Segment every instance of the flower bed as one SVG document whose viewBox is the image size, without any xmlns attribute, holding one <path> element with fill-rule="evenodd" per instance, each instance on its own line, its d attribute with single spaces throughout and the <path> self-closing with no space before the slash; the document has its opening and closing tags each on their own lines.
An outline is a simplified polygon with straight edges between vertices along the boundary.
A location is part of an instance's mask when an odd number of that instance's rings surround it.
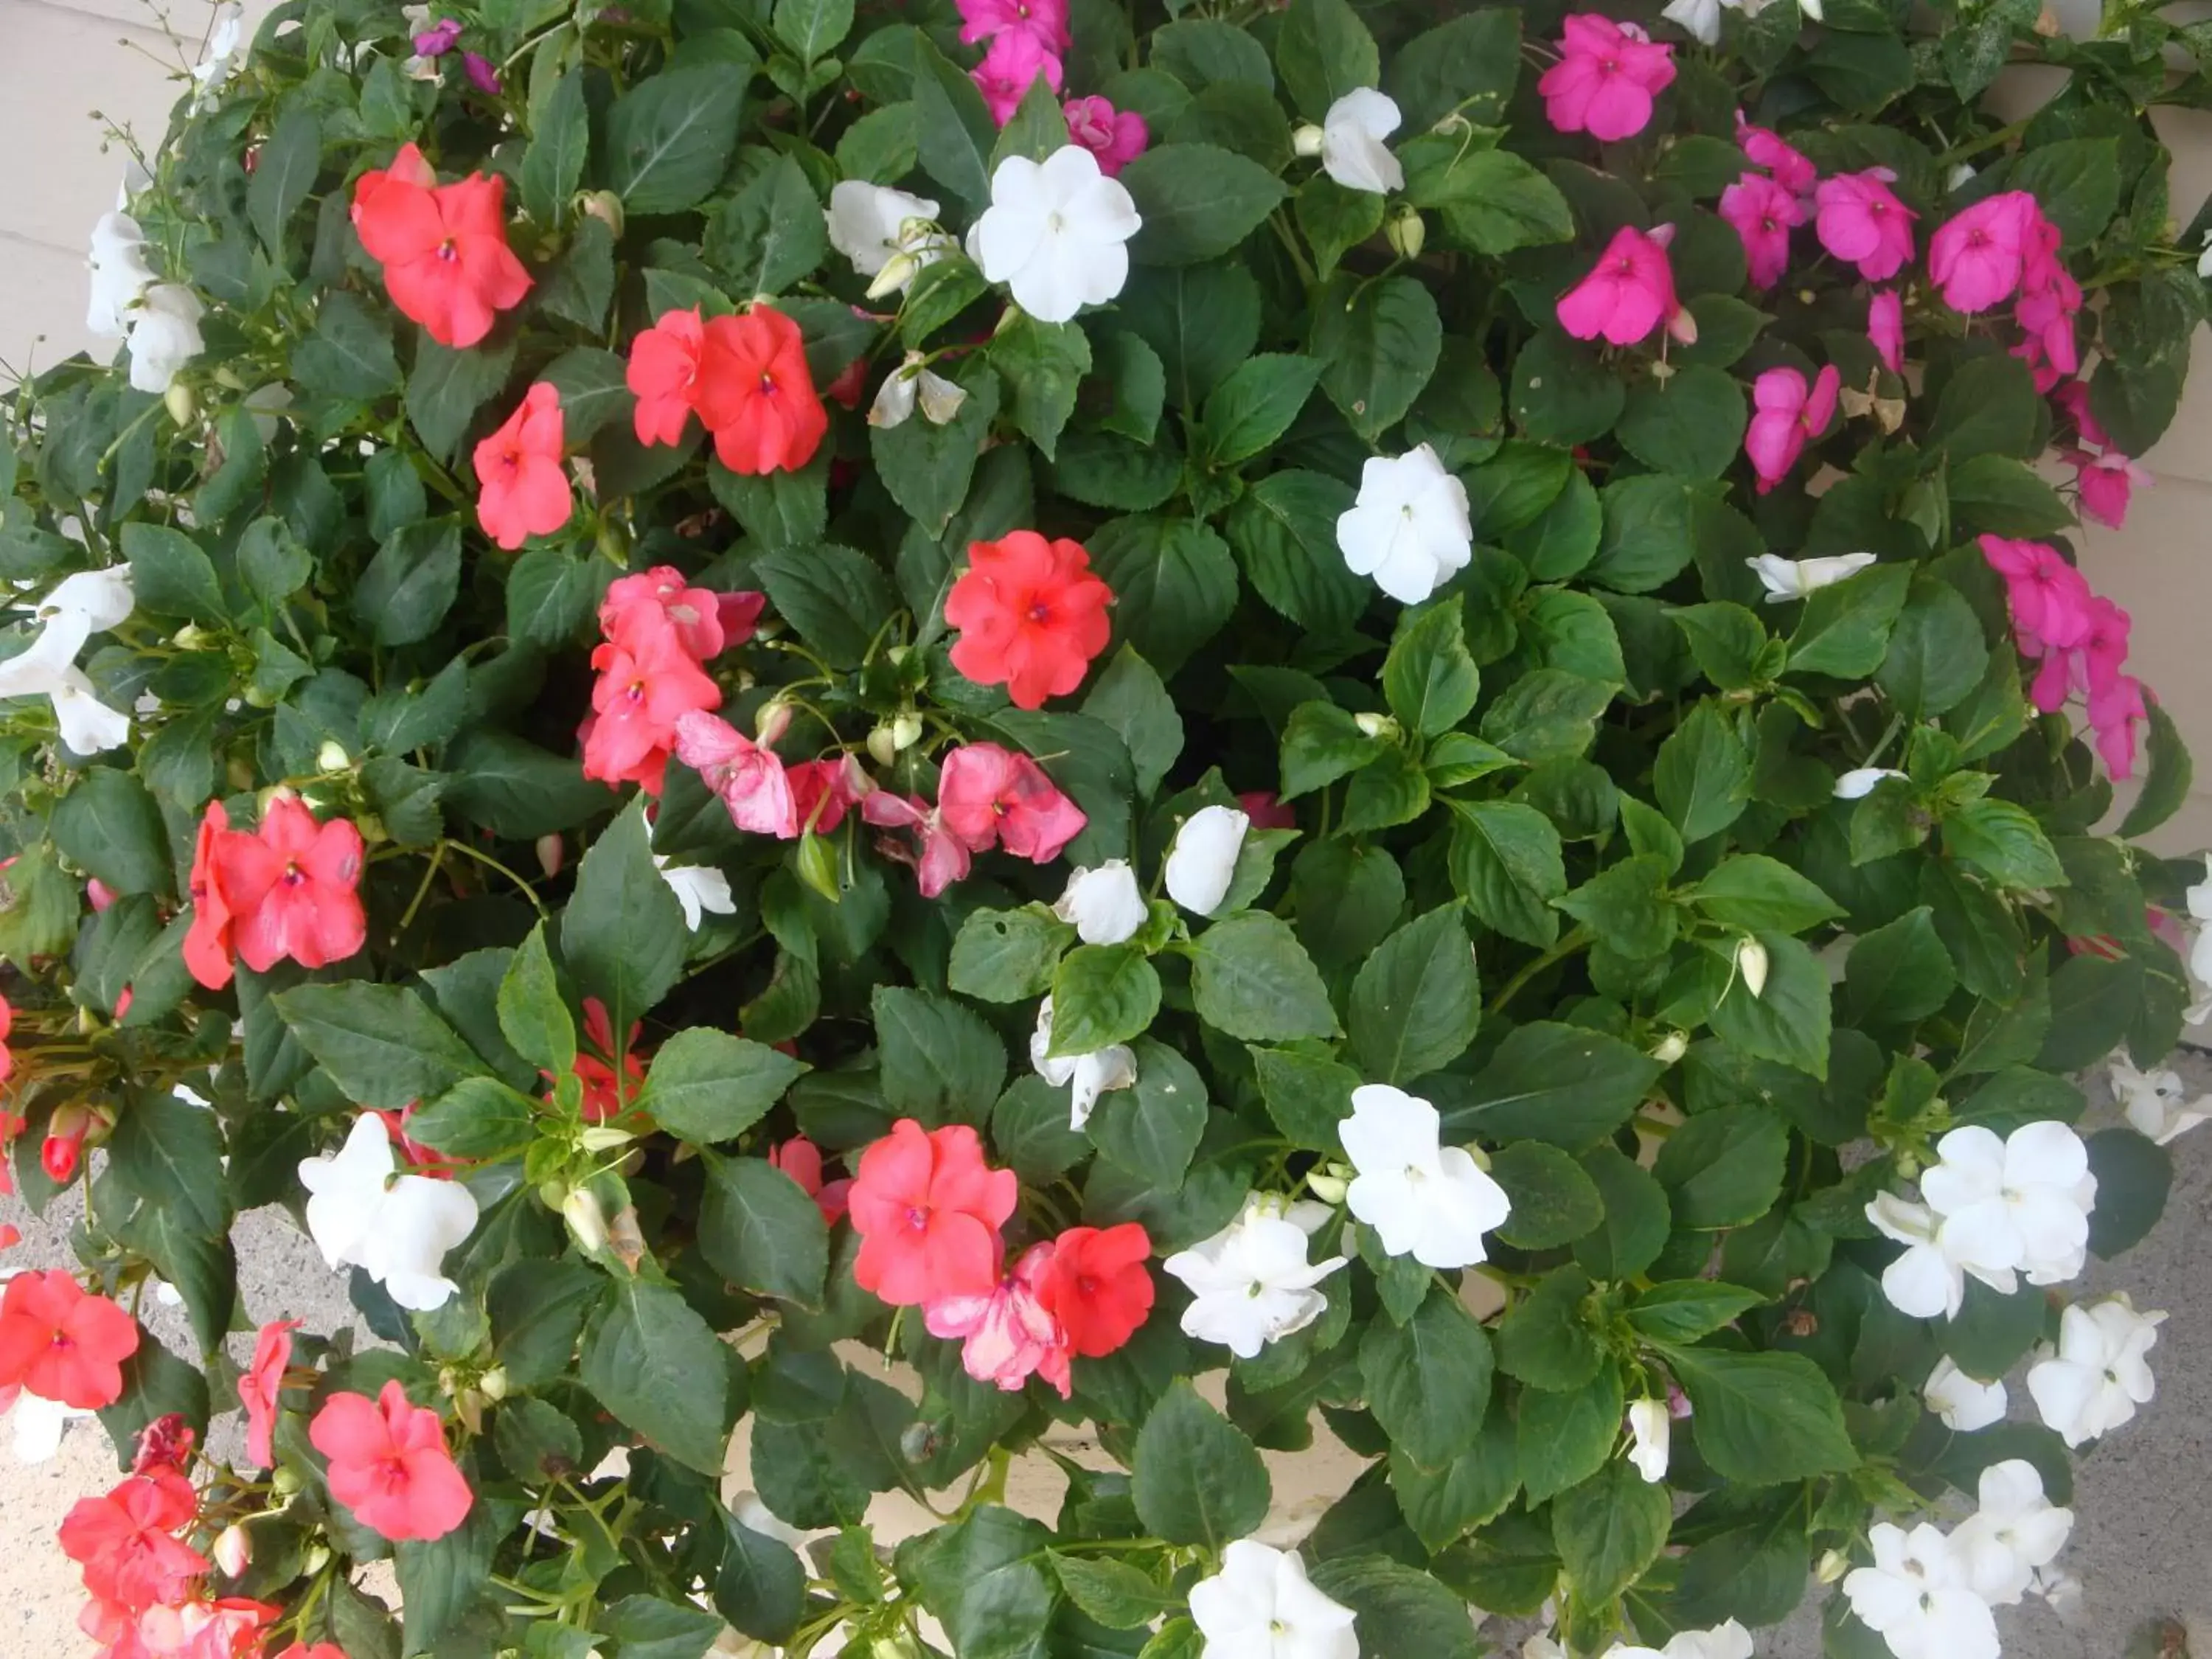
<svg viewBox="0 0 2212 1659">
<path fill-rule="evenodd" d="M 1528 1654 L 1737 1659 L 1821 1583 L 1836 1653 L 1992 1656 L 1999 1608 L 2062 1588 L 2072 1460 L 2149 1402 L 2159 1314 L 2075 1285 L 2157 1221 L 2177 1137 L 2207 1115 L 2157 1063 L 2203 1003 L 2212 884 L 2134 845 L 2185 799 L 2190 760 L 2066 537 L 2079 514 L 2117 524 L 2177 400 L 2203 295 L 2147 112 L 2195 37 L 2136 11 L 2075 45 L 2012 5 L 1960 8 L 1928 40 L 1878 0 L 1600 15 L 1325 0 L 1176 15 L 1092 0 L 662 0 L 404 13 L 372 0 L 288 0 L 248 46 L 227 21 L 170 130 L 94 233 L 92 325 L 125 343 L 23 386 L 0 442 L 0 569 L 15 590 L 0 672 L 1 1133 L 27 1204 L 80 1191 L 79 1268 L 18 1272 L 0 1295 L 0 1390 L 100 1415 L 130 1474 L 62 1527 L 103 1652 L 192 1659 L 700 1659 L 728 1627 L 793 1655 L 1450 1659 L 1478 1651 L 1470 1609 L 1543 1618 Z M 280 1203 L 298 1216 L 378 1342 L 258 1309 L 249 1362 L 228 1234 L 240 1212 Z M 1262 1542 L 1273 1452 L 1309 1448 L 1319 1421 L 1364 1468 L 1296 1550 Z M 2012 58 L 2066 70 L 2061 94 L 2010 128 L 1976 102 Z M 1067 1483 L 1056 1514 L 1005 1504 L 1012 1458 L 1050 1455 Z M 2084 1133 L 2075 1074 L 2107 1060 L 2127 1124 Z M 181 1296 L 191 1348 L 165 1347 L 134 1311 L 156 1275 Z M 871 1504 L 898 1491 L 939 1524 L 880 1548 Z M 1115 1467 L 1085 1467 L 1047 1443 L 1083 1424 Z M 209 1456 L 210 1421 L 237 1410 L 243 1457 Z M 362 1588 L 389 1557 L 404 1612 Z"/>
</svg>

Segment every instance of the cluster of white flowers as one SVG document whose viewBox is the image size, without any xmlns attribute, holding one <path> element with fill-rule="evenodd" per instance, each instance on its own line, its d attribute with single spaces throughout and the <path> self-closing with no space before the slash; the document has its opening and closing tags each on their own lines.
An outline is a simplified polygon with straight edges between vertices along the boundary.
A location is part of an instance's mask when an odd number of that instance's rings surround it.
<svg viewBox="0 0 2212 1659">
<path fill-rule="evenodd" d="M 2077 1447 L 2127 1423 L 2154 1396 L 2154 1381 L 2147 1359 L 2166 1313 L 2158 1310 L 2138 1313 L 2126 1294 L 2116 1293 L 2091 1303 L 2076 1303 L 2063 1310 L 2057 1347 L 2042 1346 L 2026 1378 L 2028 1390 L 2045 1425 L 2057 1432 L 2069 1447 Z"/>
<path fill-rule="evenodd" d="M 309 1194 L 305 1218 L 311 1236 L 331 1269 L 356 1266 L 381 1285 L 397 1304 L 410 1310 L 428 1311 L 443 1306 L 458 1287 L 442 1273 L 443 1256 L 469 1237 L 479 1216 L 476 1200 L 460 1182 L 400 1172 L 386 1125 L 375 1113 L 364 1112 L 356 1119 L 342 1149 L 334 1155 L 302 1160 L 297 1174 Z"/>
<path fill-rule="evenodd" d="M 166 395 L 179 370 L 204 348 L 199 324 L 205 307 L 191 289 L 181 284 L 159 282 L 146 259 L 146 238 L 136 220 L 119 210 L 103 215 L 93 229 L 88 262 L 92 283 L 86 326 L 96 337 L 125 337 L 131 386 L 140 392 Z"/>
<path fill-rule="evenodd" d="M 2073 1523 L 2072 1511 L 2050 1504 L 2034 1465 L 2015 1458 L 1990 1465 L 1979 1476 L 1977 1510 L 1948 1534 L 1927 1522 L 1906 1530 L 1889 1522 L 1877 1523 L 1869 1534 L 1874 1561 L 1844 1576 L 1841 1587 L 1856 1618 L 1882 1638 L 1897 1659 L 1996 1659 L 2000 1650 L 1992 1607 L 2019 1603 L 2063 1547 Z"/>
<path fill-rule="evenodd" d="M 923 269 L 957 246 L 935 222 L 941 208 L 936 201 L 857 179 L 835 184 L 825 216 L 831 246 L 851 262 L 856 273 L 872 279 L 871 298 L 906 290 Z"/>
<path fill-rule="evenodd" d="M 50 702 L 64 744 L 77 754 L 90 755 L 118 746 L 130 737 L 130 717 L 100 702 L 76 659 L 91 635 L 117 627 L 131 614 L 136 600 L 128 569 L 117 568 L 79 573 L 66 578 L 31 607 L 40 629 L 24 649 L 0 662 L 0 698 L 44 696 Z"/>
</svg>

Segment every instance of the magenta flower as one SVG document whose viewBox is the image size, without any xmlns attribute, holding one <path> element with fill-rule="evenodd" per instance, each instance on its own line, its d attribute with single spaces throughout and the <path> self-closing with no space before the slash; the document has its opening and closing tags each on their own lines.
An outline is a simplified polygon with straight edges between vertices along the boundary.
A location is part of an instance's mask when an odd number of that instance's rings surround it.
<svg viewBox="0 0 2212 1659">
<path fill-rule="evenodd" d="M 413 37 L 412 45 L 416 55 L 427 58 L 434 58 L 444 55 L 456 46 L 463 31 L 463 24 L 458 20 L 449 17 L 441 19 L 432 27 Z"/>
<path fill-rule="evenodd" d="M 1884 367 L 1893 374 L 1902 376 L 1904 339 L 1901 298 L 1895 289 L 1877 289 L 1869 299 L 1867 333 Z"/>
<path fill-rule="evenodd" d="M 1672 226 L 1660 226 L 1649 234 L 1627 226 L 1618 231 L 1589 273 L 1557 302 L 1556 315 L 1564 330 L 1580 340 L 1601 337 L 1623 347 L 1641 342 L 1663 323 L 1671 335 L 1687 344 L 1695 339 L 1694 322 L 1677 301 L 1666 245 L 1672 238 Z"/>
<path fill-rule="evenodd" d="M 1751 282 L 1755 288 L 1769 289 L 1779 281 L 1788 264 L 1790 228 L 1806 222 L 1806 210 L 1798 198 L 1774 179 L 1758 173 L 1747 172 L 1723 191 L 1718 206 L 1719 215 L 1735 229 L 1744 246 Z"/>
<path fill-rule="evenodd" d="M 2082 511 L 2090 519 L 2115 529 L 2123 528 L 2135 488 L 2148 488 L 2153 481 L 2149 472 L 2131 459 L 2111 448 L 2095 455 L 2075 447 L 2062 451 L 2063 458 L 2075 467 Z"/>
<path fill-rule="evenodd" d="M 1956 311 L 1971 315 L 1990 308 L 2011 296 L 2020 286 L 2031 239 L 2040 216 L 2034 198 L 2027 191 L 2008 191 L 1985 199 L 1962 210 L 1940 228 L 1930 240 L 1929 273 L 1941 289 L 1945 302 Z"/>
<path fill-rule="evenodd" d="M 1032 83 L 1042 75 L 1054 92 L 1058 93 L 1064 83 L 1061 59 L 1046 48 L 1031 32 L 1009 30 L 994 34 L 981 64 L 971 74 L 995 123 L 1002 128 L 1010 121 Z"/>
<path fill-rule="evenodd" d="M 963 21 L 960 40 L 971 45 L 1012 33 L 1030 35 L 1042 51 L 1059 57 L 1072 48 L 1067 0 L 956 0 Z"/>
<path fill-rule="evenodd" d="M 2133 775 L 2137 750 L 2138 725 L 2148 718 L 2142 684 L 2132 676 L 2118 674 L 2107 691 L 2100 696 L 2093 692 L 2088 701 L 2087 713 L 2099 752 L 2115 781 L 2125 781 Z"/>
<path fill-rule="evenodd" d="M 496 68 L 489 58 L 472 51 L 464 51 L 463 64 L 468 78 L 478 90 L 491 97 L 499 95 L 502 88 L 501 81 Z"/>
<path fill-rule="evenodd" d="M 2033 367 L 2046 363 L 2057 374 L 2078 374 L 2081 359 L 2072 319 L 2082 306 L 2083 294 L 2059 257 L 2062 233 L 2037 210 L 2031 213 L 2024 242 L 2020 297 L 2014 307 L 2014 319 L 2027 336 L 2032 352 L 2023 354 Z"/>
<path fill-rule="evenodd" d="M 1601 143 L 1616 142 L 1640 132 L 1651 118 L 1655 97 L 1676 78 L 1670 45 L 1652 42 L 1641 28 L 1590 13 L 1565 18 L 1559 61 L 1546 71 L 1538 84 L 1550 123 L 1561 133 L 1585 131 Z"/>
<path fill-rule="evenodd" d="M 2005 580 L 2008 609 L 2024 652 L 2033 656 L 2061 653 L 2083 643 L 2091 634 L 2097 600 L 2080 571 L 2047 544 L 1984 534 L 1978 538 L 1985 560 Z M 2063 690 L 2048 708 L 2054 708 L 2063 701 Z"/>
<path fill-rule="evenodd" d="M 1820 182 L 1814 195 L 1818 209 L 1816 230 L 1822 246 L 1834 257 L 1856 264 L 1862 277 L 1870 282 L 1884 281 L 1894 276 L 1911 258 L 1913 251 L 1911 223 L 1916 216 L 1888 188 L 1895 176 L 1889 169 L 1878 167 L 1854 174 L 1839 174 Z"/>
<path fill-rule="evenodd" d="M 1811 161 L 1770 130 L 1750 125 L 1739 109 L 1736 114 L 1737 143 L 1754 165 L 1766 169 L 1781 186 L 1798 197 L 1811 195 L 1817 181 L 1817 169 Z"/>
<path fill-rule="evenodd" d="M 1146 149 L 1150 138 L 1144 116 L 1133 111 L 1117 112 L 1107 98 L 1094 95 L 1068 100 L 1064 112 L 1071 140 L 1094 154 L 1103 174 L 1110 178 Z"/>
<path fill-rule="evenodd" d="M 1824 431 L 1834 416 L 1839 398 L 1840 376 L 1835 366 L 1824 367 L 1809 386 L 1800 370 L 1781 366 L 1759 374 L 1753 387 L 1755 412 L 1750 420 L 1744 441 L 1746 452 L 1754 468 L 1757 492 L 1764 495 L 1786 477 L 1799 459 L 1807 443 Z"/>
<path fill-rule="evenodd" d="M 2091 411 L 2087 382 L 2076 379 L 2068 380 L 2051 393 L 2051 400 L 2070 420 L 2081 441 L 2102 448 L 2109 446 L 2110 439 Z"/>
</svg>

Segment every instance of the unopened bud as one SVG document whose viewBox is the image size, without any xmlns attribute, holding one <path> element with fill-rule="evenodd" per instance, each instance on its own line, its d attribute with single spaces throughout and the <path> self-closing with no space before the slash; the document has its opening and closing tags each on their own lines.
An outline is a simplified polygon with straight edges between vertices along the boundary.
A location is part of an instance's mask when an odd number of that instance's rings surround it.
<svg viewBox="0 0 2212 1659">
<path fill-rule="evenodd" d="M 172 644 L 180 650 L 194 650 L 207 642 L 207 636 L 195 623 L 188 623 L 172 636 Z"/>
<path fill-rule="evenodd" d="M 196 401 L 189 386 L 179 380 L 172 382 L 164 396 L 165 406 L 173 421 L 180 428 L 190 422 L 196 412 Z"/>
<path fill-rule="evenodd" d="M 899 749 L 894 726 L 889 722 L 873 727 L 866 736 L 866 747 L 872 758 L 880 766 L 887 768 L 894 763 Z"/>
<path fill-rule="evenodd" d="M 301 1479 L 295 1472 L 288 1467 L 280 1466 L 270 1474 L 270 1481 L 273 1491 L 279 1496 L 288 1497 L 295 1493 L 301 1488 Z"/>
<path fill-rule="evenodd" d="M 579 1142 L 585 1150 L 595 1152 L 608 1151 L 626 1145 L 636 1138 L 632 1132 L 605 1125 L 592 1125 L 583 1129 L 579 1136 Z"/>
<path fill-rule="evenodd" d="M 790 705 L 779 699 L 772 699 L 760 707 L 755 716 L 756 739 L 762 746 L 772 745 L 778 741 L 787 729 L 792 717 Z"/>
<path fill-rule="evenodd" d="M 1306 1177 L 1306 1186 L 1315 1197 L 1329 1205 L 1341 1204 L 1344 1200 L 1349 1186 L 1348 1181 L 1336 1174 L 1325 1174 L 1317 1169 L 1309 1172 Z"/>
<path fill-rule="evenodd" d="M 534 846 L 539 867 L 545 877 L 550 878 L 558 875 L 565 862 L 565 842 L 559 833 L 550 833 L 538 838 Z"/>
<path fill-rule="evenodd" d="M 1389 221 L 1386 226 L 1386 238 L 1393 250 L 1404 258 L 1416 258 L 1421 254 L 1425 242 L 1425 222 L 1419 211 L 1409 207 Z"/>
<path fill-rule="evenodd" d="M 836 853 L 825 837 L 810 832 L 801 836 L 795 860 L 797 872 L 805 884 L 831 904 L 842 902 L 842 896 Z"/>
<path fill-rule="evenodd" d="M 902 711 L 889 723 L 894 750 L 902 751 L 913 746 L 921 738 L 923 729 L 922 720 L 917 713 L 910 709 Z"/>
<path fill-rule="evenodd" d="M 1688 1047 L 1688 1038 L 1685 1033 L 1677 1030 L 1669 1033 L 1649 1051 L 1650 1057 L 1664 1066 L 1672 1066 L 1682 1059 Z"/>
<path fill-rule="evenodd" d="M 1831 1548 L 1823 1553 L 1815 1568 L 1815 1577 L 1818 1582 L 1823 1584 L 1833 1583 L 1842 1577 L 1849 1569 L 1849 1559 L 1840 1550 Z"/>
<path fill-rule="evenodd" d="M 878 299 L 902 289 L 910 283 L 921 268 L 920 263 L 911 253 L 897 252 L 889 258 L 866 289 L 867 298 Z"/>
<path fill-rule="evenodd" d="M 350 758 L 344 748 L 334 739 L 325 739 L 319 748 L 317 755 L 317 768 L 325 772 L 337 772 L 346 770 L 351 764 Z"/>
<path fill-rule="evenodd" d="M 902 1629 L 890 1634 L 876 1637 L 870 1648 L 871 1659 L 921 1659 L 921 1651 L 910 1632 Z"/>
<path fill-rule="evenodd" d="M 1767 978 L 1770 957 L 1765 949 L 1756 939 L 1747 937 L 1738 944 L 1735 957 L 1735 966 L 1746 988 L 1755 1000 L 1761 997 Z"/>
<path fill-rule="evenodd" d="M 212 1550 L 213 1559 L 222 1573 L 233 1578 L 240 1576 L 252 1563 L 252 1549 L 251 1538 L 241 1525 L 233 1523 L 218 1535 Z"/>
<path fill-rule="evenodd" d="M 1368 712 L 1354 714 L 1355 726 L 1363 735 L 1370 738 L 1377 738 L 1395 735 L 1398 729 L 1396 722 L 1389 716 L 1376 713 Z"/>
<path fill-rule="evenodd" d="M 1947 176 L 1947 189 L 1954 191 L 1961 188 L 1977 176 L 1977 169 L 1971 165 L 1962 161 L 1954 166 Z"/>
<path fill-rule="evenodd" d="M 302 1564 L 303 1575 L 310 1577 L 320 1573 L 331 1559 L 333 1553 L 327 1545 L 319 1543 L 311 1547 L 305 1554 Z M 294 1477 L 291 1489 L 296 1490 L 299 1485 L 297 1477 Z"/>
<path fill-rule="evenodd" d="M 598 1201 L 586 1188 L 576 1188 L 569 1190 L 561 1202 L 561 1211 L 571 1231 L 580 1244 L 588 1252 L 605 1249 L 609 1239 L 605 1215 Z"/>
<path fill-rule="evenodd" d="M 477 1387 L 485 1397 L 494 1401 L 503 1400 L 508 1393 L 509 1381 L 504 1367 L 494 1366 L 479 1378 Z"/>
<path fill-rule="evenodd" d="M 1308 123 L 1300 125 L 1292 134 L 1294 154 L 1303 157 L 1318 157 L 1322 152 L 1325 136 L 1322 126 Z"/>
<path fill-rule="evenodd" d="M 600 221 L 607 225 L 618 240 L 624 230 L 624 209 L 620 197 L 611 191 L 599 190 L 583 194 L 577 202 L 578 208 L 586 216 Z"/>
</svg>

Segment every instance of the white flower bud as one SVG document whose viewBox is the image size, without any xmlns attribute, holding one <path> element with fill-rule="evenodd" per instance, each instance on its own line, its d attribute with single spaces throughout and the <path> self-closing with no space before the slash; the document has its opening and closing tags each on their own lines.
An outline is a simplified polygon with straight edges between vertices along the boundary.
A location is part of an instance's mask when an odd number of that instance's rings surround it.
<svg viewBox="0 0 2212 1659">
<path fill-rule="evenodd" d="M 1838 1549 L 1831 1548 L 1822 1553 L 1816 1566 L 1814 1575 L 1818 1582 L 1823 1584 L 1833 1583 L 1844 1576 L 1850 1567 L 1849 1558 Z"/>
<path fill-rule="evenodd" d="M 186 425 L 192 418 L 196 411 L 196 402 L 191 389 L 180 380 L 172 381 L 164 395 L 164 404 L 172 419 L 179 428 Z"/>
<path fill-rule="evenodd" d="M 1756 939 L 1747 937 L 1739 943 L 1735 956 L 1735 967 L 1746 988 L 1754 999 L 1761 998 L 1768 974 L 1769 957 L 1765 949 Z"/>
<path fill-rule="evenodd" d="M 1669 1033 L 1649 1051 L 1650 1057 L 1664 1066 L 1671 1066 L 1680 1061 L 1686 1052 L 1689 1041 L 1686 1033 L 1677 1030 Z"/>
<path fill-rule="evenodd" d="M 919 714 L 912 709 L 906 709 L 896 715 L 889 724 L 894 750 L 902 751 L 914 745 L 922 737 L 923 723 Z"/>
<path fill-rule="evenodd" d="M 606 1248 L 609 1236 L 605 1215 L 597 1200 L 586 1188 L 571 1188 L 562 1200 L 561 1208 L 565 1221 L 580 1244 L 587 1251 L 598 1251 Z"/>
<path fill-rule="evenodd" d="M 1355 714 L 1354 724 L 1363 735 L 1370 738 L 1379 738 L 1389 733 L 1394 733 L 1397 731 L 1396 722 L 1388 715 L 1370 712 Z"/>
<path fill-rule="evenodd" d="M 595 1152 L 608 1151 L 628 1144 L 636 1138 L 633 1132 L 604 1125 L 593 1125 L 584 1127 L 579 1137 L 579 1142 L 585 1150 Z"/>
<path fill-rule="evenodd" d="M 317 756 L 317 768 L 325 772 L 337 772 L 347 769 L 350 764 L 350 758 L 343 747 L 334 739 L 325 739 L 319 746 Z"/>
<path fill-rule="evenodd" d="M 872 758 L 880 766 L 888 768 L 895 763 L 899 750 L 895 726 L 891 723 L 878 724 L 869 732 L 866 739 L 866 746 Z"/>
<path fill-rule="evenodd" d="M 503 1367 L 495 1366 L 478 1379 L 478 1389 L 485 1397 L 495 1402 L 505 1398 L 509 1389 L 509 1380 Z"/>
<path fill-rule="evenodd" d="M 1325 133 L 1320 125 L 1307 122 L 1295 129 L 1292 135 L 1294 153 L 1298 156 L 1310 158 L 1319 156 L 1322 151 Z"/>
<path fill-rule="evenodd" d="M 212 1557 L 219 1570 L 228 1577 L 234 1578 L 241 1575 L 252 1563 L 252 1549 L 251 1538 L 241 1525 L 234 1523 L 224 1529 L 218 1536 L 212 1548 Z"/>
<path fill-rule="evenodd" d="M 1349 1183 L 1349 1177 L 1335 1173 L 1324 1173 L 1319 1168 L 1309 1172 L 1306 1177 L 1306 1186 L 1316 1199 L 1331 1205 L 1339 1205 L 1343 1202 Z M 1338 1166 L 1330 1165 L 1332 1171 Z"/>
<path fill-rule="evenodd" d="M 1407 258 L 1418 258 L 1425 245 L 1425 222 L 1419 210 L 1408 208 L 1388 222 L 1385 228 L 1386 240 L 1395 252 Z"/>
<path fill-rule="evenodd" d="M 550 833 L 538 838 L 535 844 L 535 850 L 540 869 L 547 878 L 551 878 L 559 873 L 565 862 L 565 842 L 559 833 Z"/>
</svg>

